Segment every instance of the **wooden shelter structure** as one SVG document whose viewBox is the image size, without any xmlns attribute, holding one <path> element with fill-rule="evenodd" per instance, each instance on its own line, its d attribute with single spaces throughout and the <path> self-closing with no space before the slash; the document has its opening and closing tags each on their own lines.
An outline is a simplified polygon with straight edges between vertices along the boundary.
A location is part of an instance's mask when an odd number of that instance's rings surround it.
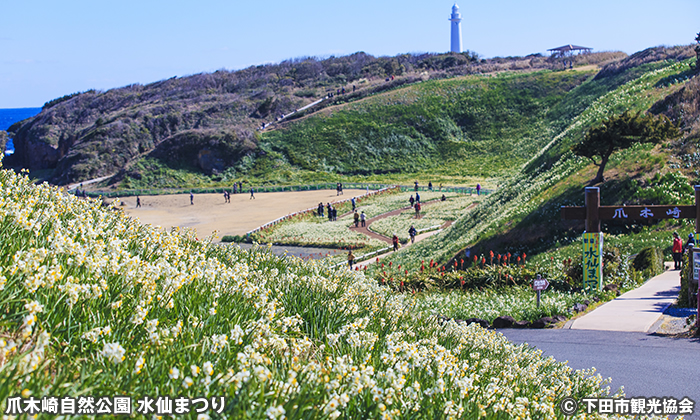
<svg viewBox="0 0 700 420">
<path fill-rule="evenodd" d="M 592 48 L 580 46 L 570 44 L 559 47 L 546 50 L 550 52 L 554 55 L 563 56 L 572 55 L 576 50 L 579 54 L 582 53 L 590 53 L 592 50 Z"/>
</svg>

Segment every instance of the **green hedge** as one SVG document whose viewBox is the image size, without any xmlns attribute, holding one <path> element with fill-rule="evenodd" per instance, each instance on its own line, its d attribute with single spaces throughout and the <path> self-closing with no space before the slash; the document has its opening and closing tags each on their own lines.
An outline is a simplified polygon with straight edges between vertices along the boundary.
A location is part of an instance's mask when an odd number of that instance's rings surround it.
<svg viewBox="0 0 700 420">
<path fill-rule="evenodd" d="M 641 250 L 636 256 L 633 261 L 633 267 L 638 271 L 648 271 L 649 276 L 652 277 L 664 272 L 665 270 L 663 261 L 664 261 L 663 251 L 656 247 L 648 247 Z"/>
</svg>

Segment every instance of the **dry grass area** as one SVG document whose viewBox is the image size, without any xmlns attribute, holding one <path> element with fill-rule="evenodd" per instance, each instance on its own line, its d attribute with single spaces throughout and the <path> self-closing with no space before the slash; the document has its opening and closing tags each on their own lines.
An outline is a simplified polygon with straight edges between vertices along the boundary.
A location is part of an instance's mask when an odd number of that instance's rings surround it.
<svg viewBox="0 0 700 420">
<path fill-rule="evenodd" d="M 148 196 L 141 196 L 141 207 L 136 209 L 136 197 L 122 198 L 124 212 L 130 216 L 139 219 L 142 223 L 169 228 L 174 226 L 195 229 L 199 238 L 204 238 L 216 231 L 220 238 L 225 235 L 241 235 L 268 222 L 291 213 L 317 206 L 319 202 L 328 203 L 352 198 L 365 194 L 366 190 L 353 190 L 345 189 L 344 195 L 336 196 L 335 190 L 327 190 L 292 192 L 256 193 L 252 200 L 249 193 L 232 195 L 230 203 L 225 203 L 223 194 L 195 194 L 192 205 L 188 194 L 183 194 Z"/>
</svg>

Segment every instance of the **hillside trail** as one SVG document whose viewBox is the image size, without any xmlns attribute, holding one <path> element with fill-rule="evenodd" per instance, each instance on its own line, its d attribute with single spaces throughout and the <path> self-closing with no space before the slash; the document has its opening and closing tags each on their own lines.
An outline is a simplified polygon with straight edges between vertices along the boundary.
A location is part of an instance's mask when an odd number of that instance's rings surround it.
<svg viewBox="0 0 700 420">
<path fill-rule="evenodd" d="M 75 189 L 79 187 L 82 187 L 103 181 L 108 179 L 112 177 L 114 174 L 106 176 L 105 176 L 92 179 L 84 181 L 71 184 L 70 184 L 66 187 L 67 191 L 70 191 Z"/>
<path fill-rule="evenodd" d="M 273 131 L 276 129 L 281 129 L 286 127 L 286 124 L 293 121 L 286 121 L 287 118 L 297 113 L 305 110 L 325 101 L 330 99 L 328 95 L 325 95 L 324 97 L 302 107 L 285 115 L 279 120 L 266 123 L 263 129 L 257 129 L 261 132 Z M 326 106 L 294 120 L 294 122 L 304 120 L 321 112 L 331 112 L 339 107 L 343 107 L 349 104 L 357 104 L 375 96 L 371 95 L 347 102 Z M 372 83 L 357 90 L 358 92 L 389 82 L 383 81 L 378 81 L 380 82 Z M 409 77 L 405 76 L 403 77 L 396 77 L 395 80 L 399 80 Z M 379 94 L 384 94 L 392 89 L 382 92 L 377 93 Z M 347 95 L 352 94 L 348 89 Z M 340 97 L 344 96 L 340 93 Z"/>
<path fill-rule="evenodd" d="M 327 95 L 320 99 L 297 110 L 285 115 L 280 120 L 271 122 L 266 124 L 264 129 L 258 131 L 265 132 L 286 128 L 287 124 L 292 122 L 301 121 L 321 113 L 328 113 L 352 104 L 357 104 L 378 96 L 389 93 L 394 89 L 390 89 L 380 92 L 375 95 L 371 95 L 347 102 L 326 106 L 305 115 L 292 121 L 286 121 L 286 118 L 316 105 L 326 100 L 330 99 Z M 600 69 L 597 65 L 584 65 L 565 70 L 567 72 L 587 71 Z M 377 86 L 383 83 L 389 83 L 382 80 L 359 89 L 358 91 Z M 496 71 L 480 74 L 483 76 L 496 75 L 506 72 L 512 72 L 512 70 L 507 71 Z M 419 73 L 412 73 L 402 76 L 396 76 L 395 79 L 399 80 L 418 75 Z M 451 78 L 453 80 L 466 79 L 475 75 L 464 75 Z M 521 70 L 520 72 L 528 73 L 538 71 L 533 69 L 531 70 Z M 411 84 L 406 85 L 401 85 L 400 87 L 410 86 Z"/>
</svg>

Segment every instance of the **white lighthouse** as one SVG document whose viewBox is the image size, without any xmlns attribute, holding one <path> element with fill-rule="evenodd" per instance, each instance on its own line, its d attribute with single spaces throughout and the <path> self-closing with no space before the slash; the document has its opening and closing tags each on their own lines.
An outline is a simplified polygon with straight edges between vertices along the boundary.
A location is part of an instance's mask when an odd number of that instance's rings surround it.
<svg viewBox="0 0 700 420">
<path fill-rule="evenodd" d="M 459 6 L 455 3 L 452 8 L 452 12 L 451 16 L 449 20 L 451 23 L 451 52 L 456 53 L 462 53 L 462 42 L 461 23 L 462 19 L 459 10 Z"/>
</svg>

